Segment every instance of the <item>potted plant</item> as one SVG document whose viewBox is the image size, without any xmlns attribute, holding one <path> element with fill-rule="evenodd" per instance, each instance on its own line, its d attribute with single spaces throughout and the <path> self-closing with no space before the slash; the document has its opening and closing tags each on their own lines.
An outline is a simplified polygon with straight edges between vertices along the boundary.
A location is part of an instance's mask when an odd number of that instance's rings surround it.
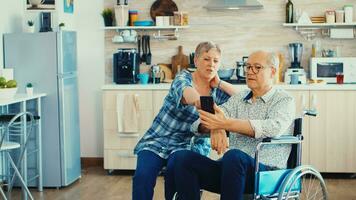
<svg viewBox="0 0 356 200">
<path fill-rule="evenodd" d="M 30 20 L 28 20 L 27 23 L 27 32 L 32 33 L 34 33 L 35 32 L 34 21 Z"/>
<path fill-rule="evenodd" d="M 32 96 L 33 94 L 33 85 L 31 83 L 27 83 L 26 88 L 26 92 L 28 96 Z"/>
<path fill-rule="evenodd" d="M 105 8 L 102 12 L 101 14 L 104 19 L 104 22 L 105 26 L 112 26 L 113 24 L 113 11 L 109 8 Z"/>
<path fill-rule="evenodd" d="M 63 22 L 58 25 L 60 32 L 63 28 L 64 26 L 65 28 L 65 22 L 64 24 Z"/>
</svg>

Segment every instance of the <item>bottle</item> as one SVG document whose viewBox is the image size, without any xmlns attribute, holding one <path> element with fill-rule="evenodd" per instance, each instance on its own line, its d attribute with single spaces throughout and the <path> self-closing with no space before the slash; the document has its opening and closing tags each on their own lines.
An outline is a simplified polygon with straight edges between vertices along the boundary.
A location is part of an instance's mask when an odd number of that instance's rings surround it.
<svg viewBox="0 0 356 200">
<path fill-rule="evenodd" d="M 293 4 L 291 0 L 288 0 L 286 4 L 286 23 L 293 23 Z"/>
</svg>

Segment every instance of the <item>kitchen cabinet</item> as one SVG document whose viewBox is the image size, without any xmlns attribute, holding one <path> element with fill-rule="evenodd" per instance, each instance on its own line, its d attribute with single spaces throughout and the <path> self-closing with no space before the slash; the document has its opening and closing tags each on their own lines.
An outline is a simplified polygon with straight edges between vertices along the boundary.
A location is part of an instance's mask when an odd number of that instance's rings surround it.
<svg viewBox="0 0 356 200">
<path fill-rule="evenodd" d="M 136 169 L 136 157 L 133 153 L 133 149 L 139 140 L 150 126 L 153 120 L 152 91 L 146 90 L 111 90 L 103 92 L 103 118 L 104 152 L 104 168 L 109 170 L 122 169 Z M 137 95 L 138 99 L 138 117 L 139 127 L 137 133 L 132 133 L 118 132 L 117 121 L 117 94 L 133 95 Z"/>
<path fill-rule="evenodd" d="M 159 111 L 163 104 L 165 98 L 169 91 L 167 90 L 158 90 L 153 92 L 153 116 L 156 116 L 159 112 Z"/>
<path fill-rule="evenodd" d="M 302 149 L 302 164 L 309 164 L 315 167 L 321 172 L 344 173 L 352 173 L 356 172 L 356 148 L 354 143 L 356 142 L 356 125 L 354 121 L 356 118 L 356 106 L 354 103 L 356 100 L 356 93 L 353 91 L 290 91 L 289 93 L 294 97 L 296 102 L 297 114 L 301 112 L 304 108 L 309 109 L 315 109 L 317 112 L 317 116 L 313 117 L 305 116 L 303 119 L 303 133 L 304 139 Z"/>
<path fill-rule="evenodd" d="M 355 121 L 356 117 L 356 93 L 353 87 L 333 85 L 325 86 L 300 86 L 300 89 L 292 86 L 282 86 L 295 98 L 296 106 L 296 117 L 301 116 L 303 109 L 315 109 L 318 113 L 316 117 L 306 116 L 303 119 L 303 133 L 304 139 L 302 149 L 302 164 L 309 164 L 317 168 L 320 172 L 345 173 L 356 173 L 356 167 L 356 125 Z M 104 142 L 104 169 L 135 169 L 136 165 L 136 157 L 133 153 L 133 148 L 145 132 L 150 126 L 154 118 L 159 111 L 167 94 L 169 89 L 169 85 L 160 88 L 160 85 L 153 85 L 148 87 L 144 86 L 119 86 L 123 89 L 115 89 L 112 85 L 103 90 Z M 139 105 L 140 123 L 139 132 L 135 134 L 121 133 L 117 133 L 116 94 L 139 94 Z M 210 157 L 214 159 L 219 157 L 212 151 Z"/>
<path fill-rule="evenodd" d="M 331 172 L 356 173 L 356 125 L 355 121 L 356 117 L 356 91 L 311 91 L 310 94 L 311 99 L 314 103 L 318 112 L 318 116 L 315 118 L 311 117 L 309 130 L 310 132 L 310 147 L 309 152 L 311 164 L 317 168 L 320 172 Z"/>
</svg>

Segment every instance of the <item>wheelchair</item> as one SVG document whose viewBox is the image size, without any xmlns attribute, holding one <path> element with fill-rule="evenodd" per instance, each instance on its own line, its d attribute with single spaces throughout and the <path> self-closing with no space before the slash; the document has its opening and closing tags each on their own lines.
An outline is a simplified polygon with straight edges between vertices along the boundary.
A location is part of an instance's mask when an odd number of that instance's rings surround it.
<svg viewBox="0 0 356 200">
<path fill-rule="evenodd" d="M 301 118 L 295 119 L 293 135 L 283 136 L 276 138 L 265 138 L 262 142 L 257 145 L 255 153 L 255 169 L 254 192 L 253 194 L 245 194 L 243 199 L 264 200 L 285 200 L 289 199 L 298 200 L 328 200 L 328 195 L 326 185 L 320 173 L 310 165 L 301 165 L 302 142 L 303 138 L 302 131 L 302 117 L 307 115 L 312 116 L 316 116 L 316 113 L 311 110 L 305 110 Z M 289 156 L 286 169 L 280 169 L 269 171 L 259 171 L 259 154 L 263 147 L 269 145 L 282 145 L 280 144 L 292 145 L 292 149 Z M 173 200 L 179 200 L 179 195 L 176 193 Z"/>
</svg>

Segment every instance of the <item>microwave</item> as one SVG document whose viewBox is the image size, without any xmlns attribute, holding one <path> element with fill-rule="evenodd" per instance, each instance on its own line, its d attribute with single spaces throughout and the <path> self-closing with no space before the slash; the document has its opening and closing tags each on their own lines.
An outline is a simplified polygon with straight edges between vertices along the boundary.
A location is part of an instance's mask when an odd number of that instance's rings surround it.
<svg viewBox="0 0 356 200">
<path fill-rule="evenodd" d="M 323 80 L 327 82 L 325 83 L 336 83 L 336 73 L 343 73 L 344 75 L 344 83 L 356 83 L 356 57 L 314 57 L 310 59 L 310 78 L 314 80 Z"/>
</svg>

